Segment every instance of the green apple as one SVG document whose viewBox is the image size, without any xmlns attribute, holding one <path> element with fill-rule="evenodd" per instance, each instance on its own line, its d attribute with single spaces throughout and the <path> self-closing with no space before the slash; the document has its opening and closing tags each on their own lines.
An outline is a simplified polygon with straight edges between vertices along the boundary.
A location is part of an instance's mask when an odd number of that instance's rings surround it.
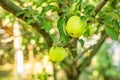
<svg viewBox="0 0 120 80">
<path fill-rule="evenodd" d="M 66 30 L 68 34 L 72 37 L 80 37 L 82 34 L 83 36 L 83 34 L 86 30 L 86 22 L 81 20 L 79 16 L 72 16 L 72 18 L 71 16 L 67 22 L 66 29 Z"/>
<path fill-rule="evenodd" d="M 49 56 L 52 61 L 56 62 L 60 62 L 64 60 L 67 55 L 67 53 L 63 47 L 51 47 L 49 51 Z"/>
</svg>

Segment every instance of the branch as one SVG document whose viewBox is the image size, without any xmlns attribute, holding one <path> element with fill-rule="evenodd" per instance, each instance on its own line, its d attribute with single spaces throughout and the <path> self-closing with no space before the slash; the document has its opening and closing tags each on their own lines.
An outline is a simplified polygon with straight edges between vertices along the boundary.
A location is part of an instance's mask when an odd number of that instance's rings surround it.
<svg viewBox="0 0 120 80">
<path fill-rule="evenodd" d="M 104 31 L 103 30 L 103 35 L 102 33 L 100 40 L 99 38 L 98 43 L 93 46 L 94 47 L 91 52 L 91 55 L 89 57 L 85 57 L 84 61 L 78 66 L 78 69 L 81 73 L 86 67 L 87 66 L 90 64 L 91 60 L 93 57 L 94 56 L 95 56 L 102 45 L 107 37 L 107 33 Z"/>
<path fill-rule="evenodd" d="M 51 63 L 53 64 L 53 70 L 54 76 L 54 80 L 57 80 L 57 71 L 55 63 Z"/>
<path fill-rule="evenodd" d="M 12 2 L 13 1 L 7 0 L 0 0 L 0 6 L 6 10 L 14 15 L 15 15 L 19 12 L 23 11 L 23 10 Z M 53 42 L 51 36 L 42 29 L 40 29 L 41 23 L 40 22 L 37 22 L 29 24 L 35 29 L 37 30 L 35 31 L 38 31 L 41 35 L 42 33 L 42 35 L 47 43 L 49 47 L 51 47 Z M 17 17 L 25 21 L 30 18 L 23 18 L 24 15 L 21 15 Z M 32 18 L 32 17 L 31 16 L 31 18 Z"/>
<path fill-rule="evenodd" d="M 65 47 L 69 47 L 73 44 L 77 42 L 78 38 L 73 38 L 69 43 L 64 46 Z"/>
<path fill-rule="evenodd" d="M 95 17 L 98 13 L 105 5 L 108 1 L 109 0 L 105 0 L 103 1 L 96 6 L 94 10 L 95 14 L 92 14 L 93 17 Z"/>
<path fill-rule="evenodd" d="M 77 62 L 79 59 L 81 57 L 89 50 L 95 47 L 93 46 L 95 45 L 91 46 L 82 52 L 81 54 L 77 55 L 78 56 L 74 59 L 74 63 L 78 63 Z"/>
<path fill-rule="evenodd" d="M 86 51 L 92 49 L 90 48 L 95 48 L 91 51 L 92 55 L 90 57 L 86 57 L 83 62 L 84 63 L 79 64 L 78 67 L 80 70 L 81 73 L 85 68 L 85 67 L 89 65 L 91 60 L 93 57 L 97 52 L 106 38 L 107 37 L 107 33 L 106 35 L 105 31 L 103 31 L 104 35 L 103 34 L 102 39 L 101 37 L 97 44 L 92 46 L 82 53 L 82 55 L 86 53 Z M 103 1 L 96 6 L 94 10 L 95 14 L 92 14 L 92 17 L 95 17 L 99 11 L 103 8 L 108 1 L 109 0 L 105 0 Z M 78 61 L 81 56 L 80 54 L 75 60 L 75 62 Z"/>
</svg>

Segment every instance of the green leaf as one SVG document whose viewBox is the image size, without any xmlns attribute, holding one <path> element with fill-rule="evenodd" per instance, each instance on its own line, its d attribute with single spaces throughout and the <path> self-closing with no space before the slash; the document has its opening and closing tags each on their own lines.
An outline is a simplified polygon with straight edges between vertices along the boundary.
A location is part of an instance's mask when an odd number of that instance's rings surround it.
<svg viewBox="0 0 120 80">
<path fill-rule="evenodd" d="M 111 16 L 115 19 L 119 19 L 120 17 L 118 14 L 119 13 L 112 12 L 106 13 L 107 16 Z"/>
<path fill-rule="evenodd" d="M 84 34 L 85 37 L 89 37 L 90 35 L 90 30 L 91 29 L 87 28 Z"/>
<path fill-rule="evenodd" d="M 42 25 L 41 29 L 43 29 L 48 33 L 52 27 L 52 25 L 53 27 L 52 22 L 44 20 Z"/>
<path fill-rule="evenodd" d="M 64 24 L 65 26 L 65 21 L 64 16 L 61 16 L 57 22 L 57 27 L 59 31 L 60 35 L 60 41 L 64 43 L 69 41 L 67 40 L 69 39 L 65 31 L 65 27 Z"/>
<path fill-rule="evenodd" d="M 68 7 L 67 3 L 63 0 L 57 0 L 58 4 L 59 4 L 66 8 Z"/>
<path fill-rule="evenodd" d="M 27 19 L 27 24 L 35 23 L 36 20 L 33 18 L 31 19 Z"/>
<path fill-rule="evenodd" d="M 23 11 L 17 12 L 16 15 L 17 17 L 24 14 L 25 13 L 24 9 Z"/>
<path fill-rule="evenodd" d="M 17 17 L 21 15 L 23 15 L 23 18 L 27 17 L 28 18 L 32 17 L 31 16 L 31 12 L 29 12 L 33 10 L 29 8 L 31 7 L 27 7 L 27 8 L 20 12 L 16 13 L 16 15 Z"/>
<path fill-rule="evenodd" d="M 84 46 L 84 41 L 81 39 L 77 40 L 80 42 L 82 47 Z"/>
<path fill-rule="evenodd" d="M 42 13 L 41 11 L 41 15 L 50 10 L 54 10 L 52 11 L 57 10 L 58 10 L 58 7 L 53 5 L 49 5 L 45 7 L 43 7 Z"/>
<path fill-rule="evenodd" d="M 116 20 L 114 20 L 113 25 L 114 29 L 119 32 L 120 28 L 119 22 Z"/>
<path fill-rule="evenodd" d="M 110 25 L 113 19 L 112 16 L 109 16 L 105 18 L 104 23 L 106 25 Z"/>
<path fill-rule="evenodd" d="M 119 35 L 114 28 L 110 27 L 105 27 L 105 29 L 107 33 L 111 38 L 111 39 L 116 40 L 118 40 L 118 35 Z"/>
<path fill-rule="evenodd" d="M 38 0 L 37 7 L 41 6 L 42 4 L 43 3 L 47 0 Z"/>
<path fill-rule="evenodd" d="M 95 7 L 91 4 L 85 4 L 84 13 L 84 14 L 89 15 L 90 15 L 92 11 L 94 8 Z"/>
<path fill-rule="evenodd" d="M 73 4 L 74 2 L 74 0 L 70 0 L 70 4 Z"/>
</svg>

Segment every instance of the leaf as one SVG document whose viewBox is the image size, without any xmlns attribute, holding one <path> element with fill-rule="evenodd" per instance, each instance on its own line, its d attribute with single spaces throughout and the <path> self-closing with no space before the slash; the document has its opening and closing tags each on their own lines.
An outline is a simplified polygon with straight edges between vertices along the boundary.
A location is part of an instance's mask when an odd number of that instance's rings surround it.
<svg viewBox="0 0 120 80">
<path fill-rule="evenodd" d="M 91 29 L 87 28 L 84 34 L 85 37 L 89 37 L 90 35 L 90 30 Z"/>
<path fill-rule="evenodd" d="M 77 40 L 80 42 L 82 47 L 84 46 L 84 41 L 81 39 Z"/>
<path fill-rule="evenodd" d="M 58 4 L 59 4 L 66 8 L 68 7 L 67 3 L 63 0 L 57 0 Z"/>
<path fill-rule="evenodd" d="M 110 27 L 105 27 L 105 29 L 107 33 L 111 38 L 111 39 L 116 40 L 118 40 L 118 35 L 119 35 L 115 30 L 114 28 Z"/>
<path fill-rule="evenodd" d="M 118 21 L 116 20 L 114 20 L 113 25 L 113 26 L 116 31 L 119 31 L 120 30 L 120 26 Z"/>
<path fill-rule="evenodd" d="M 92 11 L 94 8 L 95 7 L 91 4 L 85 4 L 84 13 L 84 14 L 89 15 L 90 15 Z"/>
<path fill-rule="evenodd" d="M 42 4 L 43 3 L 47 0 L 38 0 L 37 7 L 41 6 Z"/>
<path fill-rule="evenodd" d="M 62 43 L 68 42 L 68 38 L 69 39 L 65 31 L 65 25 L 64 27 L 65 23 L 64 16 L 61 16 L 57 22 L 57 27 L 59 31 L 60 35 L 60 41 L 64 42 Z"/>
<path fill-rule="evenodd" d="M 112 24 L 111 23 L 113 19 L 112 16 L 109 16 L 105 18 L 104 23 L 106 25 Z"/>
<path fill-rule="evenodd" d="M 44 20 L 43 23 L 42 27 L 40 28 L 42 29 L 46 30 L 44 31 L 48 33 L 52 27 L 52 25 L 53 27 L 52 22 Z"/>
<path fill-rule="evenodd" d="M 25 12 L 24 9 L 23 11 L 17 12 L 16 15 L 18 18 L 21 14 L 22 16 Z"/>
<path fill-rule="evenodd" d="M 74 0 L 70 0 L 70 4 L 73 4 L 74 2 Z"/>
<path fill-rule="evenodd" d="M 27 19 L 27 24 L 35 23 L 36 20 L 33 18 L 31 19 Z"/>
<path fill-rule="evenodd" d="M 74 2 L 72 2 L 71 6 L 70 4 L 70 12 L 77 13 L 81 10 L 81 0 L 76 1 L 74 0 Z"/>
<path fill-rule="evenodd" d="M 41 15 L 50 10 L 58 10 L 58 7 L 53 5 L 49 5 L 45 7 L 44 7 L 41 13 Z"/>
<path fill-rule="evenodd" d="M 111 16 L 115 19 L 119 19 L 120 17 L 117 13 L 113 12 L 106 13 L 107 16 Z"/>
</svg>

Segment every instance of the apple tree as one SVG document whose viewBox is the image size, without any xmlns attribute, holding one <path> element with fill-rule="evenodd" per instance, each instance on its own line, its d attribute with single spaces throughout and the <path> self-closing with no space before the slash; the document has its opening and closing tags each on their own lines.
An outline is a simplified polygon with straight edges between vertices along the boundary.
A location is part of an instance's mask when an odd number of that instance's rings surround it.
<svg viewBox="0 0 120 80">
<path fill-rule="evenodd" d="M 54 80 L 57 80 L 56 73 L 57 75 L 55 65 L 59 65 L 55 63 L 58 63 L 65 72 L 68 79 L 69 80 L 77 80 L 83 71 L 90 65 L 93 58 L 98 52 L 102 45 L 105 41 L 106 39 L 110 38 L 113 40 L 119 41 L 120 25 L 120 1 L 118 0 L 0 0 L 0 6 L 10 14 L 11 14 L 18 19 L 22 20 L 27 23 L 31 27 L 38 32 L 36 35 L 42 35 L 47 46 L 48 54 L 50 58 L 54 65 Z"/>
</svg>

